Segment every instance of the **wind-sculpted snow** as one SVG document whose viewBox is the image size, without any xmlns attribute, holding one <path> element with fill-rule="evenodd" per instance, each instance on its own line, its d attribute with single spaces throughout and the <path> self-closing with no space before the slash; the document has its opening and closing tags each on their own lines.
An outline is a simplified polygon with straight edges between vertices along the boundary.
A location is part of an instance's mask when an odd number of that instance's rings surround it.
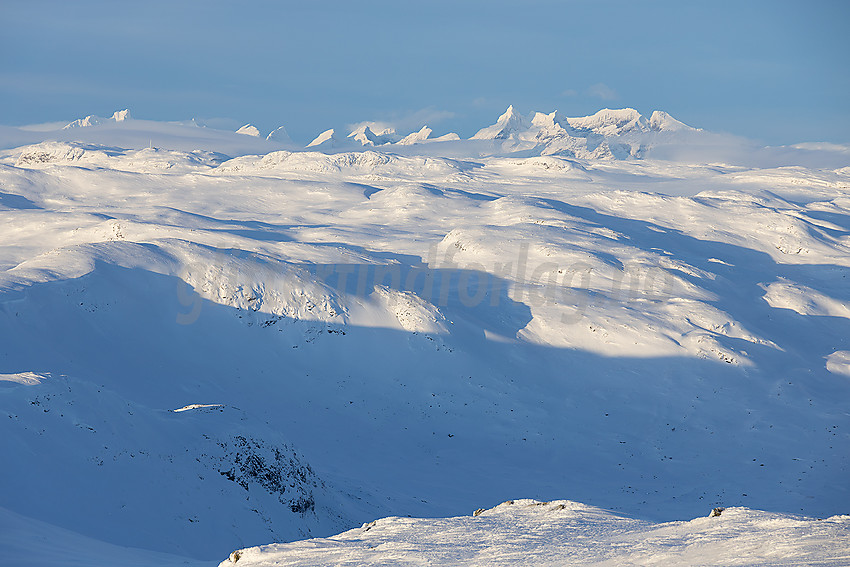
<svg viewBox="0 0 850 567">
<path fill-rule="evenodd" d="M 422 142 L 368 146 L 368 150 L 299 151 L 255 136 L 131 120 L 61 131 L 12 146 L 27 130 L 1 140 L 0 183 L 0 448 L 16 460 L 2 470 L 0 509 L 76 533 L 61 538 L 218 561 L 235 548 L 330 535 L 381 516 L 453 516 L 512 495 L 566 497 L 656 522 L 698 516 L 714 507 L 727 506 L 827 517 L 848 511 L 850 356 L 850 168 L 841 150 L 807 147 L 743 152 L 744 144 L 726 148 L 738 161 L 717 161 L 714 149 L 684 143 L 709 134 L 678 126 L 671 117 L 608 111 L 575 125 L 558 115 L 508 116 L 502 138 Z M 587 149 L 636 142 L 641 159 L 555 151 L 555 140 Z M 659 135 L 680 137 L 680 161 L 654 159 Z"/>
</svg>

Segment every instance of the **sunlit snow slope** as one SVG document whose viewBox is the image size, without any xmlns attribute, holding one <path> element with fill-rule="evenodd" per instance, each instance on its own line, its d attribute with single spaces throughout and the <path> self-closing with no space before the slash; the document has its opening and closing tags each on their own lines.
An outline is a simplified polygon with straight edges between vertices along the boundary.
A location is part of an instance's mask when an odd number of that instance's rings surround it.
<svg viewBox="0 0 850 567">
<path fill-rule="evenodd" d="M 330 154 L 296 149 L 258 136 L 129 119 L 51 132 L 0 128 L 0 220 L 0 450 L 8 457 L 0 471 L 0 508 L 107 544 L 215 561 L 238 547 L 330 535 L 385 515 L 450 516 L 493 505 L 508 497 L 567 498 L 653 521 L 693 518 L 721 505 L 822 517 L 848 512 L 850 467 L 850 161 L 844 148 L 765 148 L 692 130 L 664 114 L 645 119 L 632 111 L 609 111 L 579 120 L 549 115 L 505 116 L 476 140 L 410 141 Z M 602 140 L 611 151 L 594 157 L 583 152 Z"/>
<path fill-rule="evenodd" d="M 619 516 L 608 511 L 568 501 L 511 500 L 489 510 L 478 509 L 473 516 L 438 519 L 384 518 L 332 537 L 237 550 L 219 566 L 259 567 L 356 565 L 507 566 L 575 566 L 662 565 L 666 567 L 704 565 L 757 565 L 761 566 L 842 565 L 849 559 L 846 544 L 850 537 L 850 516 L 835 516 L 819 521 L 812 519 L 738 508 L 726 509 L 718 516 L 658 524 Z"/>
</svg>

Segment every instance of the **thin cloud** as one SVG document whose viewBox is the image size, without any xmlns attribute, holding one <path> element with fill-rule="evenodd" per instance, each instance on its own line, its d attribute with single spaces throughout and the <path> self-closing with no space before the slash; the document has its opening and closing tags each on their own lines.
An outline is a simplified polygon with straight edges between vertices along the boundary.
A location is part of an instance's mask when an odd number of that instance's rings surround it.
<svg viewBox="0 0 850 567">
<path fill-rule="evenodd" d="M 400 133 L 404 133 L 417 130 L 426 125 L 434 125 L 457 116 L 454 112 L 437 109 L 433 107 L 427 107 L 413 112 L 391 117 L 383 120 L 369 121 L 364 121 L 346 125 L 352 131 L 363 126 L 368 126 L 372 131 L 377 133 L 388 129 L 392 129 Z"/>
<path fill-rule="evenodd" d="M 587 95 L 605 100 L 615 100 L 619 98 L 618 93 L 613 89 L 603 83 L 596 83 L 587 88 L 586 93 Z"/>
</svg>

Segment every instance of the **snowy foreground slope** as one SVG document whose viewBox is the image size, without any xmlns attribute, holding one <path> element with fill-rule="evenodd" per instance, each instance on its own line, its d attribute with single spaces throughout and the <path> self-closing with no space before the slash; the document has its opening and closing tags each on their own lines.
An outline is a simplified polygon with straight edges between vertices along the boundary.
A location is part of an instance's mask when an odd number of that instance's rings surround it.
<svg viewBox="0 0 850 567">
<path fill-rule="evenodd" d="M 681 566 L 708 565 L 795 565 L 842 565 L 850 561 L 850 552 L 846 546 L 850 533 L 850 516 L 835 516 L 821 521 L 739 508 L 725 509 L 720 516 L 698 518 L 688 522 L 653 523 L 622 517 L 600 509 L 569 501 L 542 502 L 531 500 L 506 501 L 491 510 L 477 510 L 475 516 L 435 519 L 383 518 L 331 538 L 319 538 L 287 544 L 277 544 L 235 551 L 220 567 L 237 564 L 244 567 L 291 566 L 378 565 L 552 566 L 559 565 L 604 566 L 641 565 Z"/>
<path fill-rule="evenodd" d="M 21 551 L 44 535 L 68 544 L 67 564 L 95 564 L 71 549 L 94 548 L 135 561 L 219 561 L 236 548 L 329 536 L 384 516 L 456 517 L 512 497 L 567 498 L 640 519 L 633 531 L 663 529 L 655 523 L 699 517 L 715 506 L 737 507 L 714 521 L 741 520 L 744 532 L 791 525 L 820 539 L 824 523 L 790 517 L 826 518 L 850 512 L 850 277 L 850 151 L 816 144 L 771 149 L 690 128 L 660 112 L 646 119 L 632 111 L 606 111 L 579 120 L 546 113 L 523 117 L 511 110 L 469 140 L 358 132 L 341 145 L 297 149 L 285 138 L 123 118 L 82 120 L 76 127 L 53 131 L 0 127 L 0 285 L 0 451 L 8 457 L 0 469 L 0 534 L 0 548 Z M 819 560 L 840 564 L 828 546 Z M 605 527 L 621 521 L 602 514 Z"/>
</svg>

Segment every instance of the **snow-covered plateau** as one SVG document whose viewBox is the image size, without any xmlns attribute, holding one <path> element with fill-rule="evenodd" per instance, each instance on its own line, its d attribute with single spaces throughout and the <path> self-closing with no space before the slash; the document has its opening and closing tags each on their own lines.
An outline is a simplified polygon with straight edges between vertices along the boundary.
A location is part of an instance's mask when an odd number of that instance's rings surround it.
<svg viewBox="0 0 850 567">
<path fill-rule="evenodd" d="M 64 129 L 0 127 L 0 543 L 0 565 L 337 565 L 342 564 L 537 565 L 850 565 L 850 147 L 812 143 L 775 147 L 692 128 L 657 110 L 648 119 L 632 109 L 605 110 L 588 117 L 519 113 L 512 108 L 468 140 L 451 133 L 434 137 L 428 124 L 409 134 L 363 123 L 350 132 L 330 129 L 298 148 L 281 126 L 269 134 L 248 123 L 236 132 L 131 118 L 129 111 L 75 120 Z"/>
</svg>

